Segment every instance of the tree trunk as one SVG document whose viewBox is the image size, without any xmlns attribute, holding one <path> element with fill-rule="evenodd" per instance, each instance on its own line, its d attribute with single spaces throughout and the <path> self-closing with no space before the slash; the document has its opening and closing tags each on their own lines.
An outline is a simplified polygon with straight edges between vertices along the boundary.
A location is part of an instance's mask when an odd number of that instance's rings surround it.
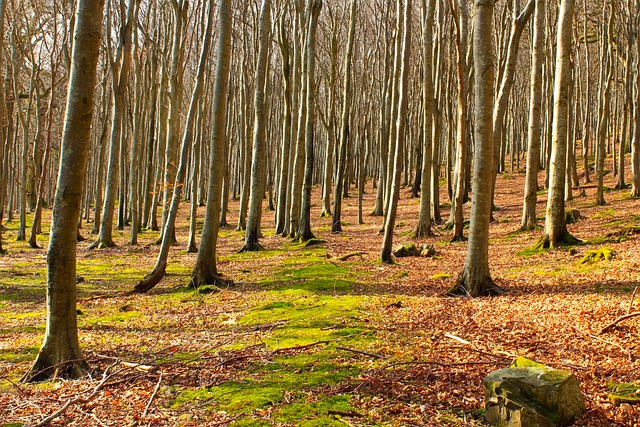
<svg viewBox="0 0 640 427">
<path fill-rule="evenodd" d="M 557 47 L 553 102 L 553 118 L 551 142 L 552 146 L 550 166 L 549 192 L 545 220 L 545 231 L 541 242 L 541 246 L 554 248 L 564 243 L 572 243 L 576 240 L 568 233 L 566 225 L 564 195 L 565 197 L 566 146 L 568 126 L 567 119 L 568 97 L 571 69 L 571 56 L 572 26 L 575 0 L 562 0 L 559 13 L 558 24 Z"/>
<path fill-rule="evenodd" d="M 525 188 L 523 214 L 521 226 L 524 229 L 535 229 L 537 222 L 537 214 L 536 210 L 537 202 L 538 180 L 541 138 L 542 77 L 542 68 L 545 54 L 544 37 L 544 17 L 546 5 L 546 0 L 536 0 L 533 34 L 533 48 L 530 93 L 529 118 L 528 132 Z"/>
<path fill-rule="evenodd" d="M 269 47 L 271 43 L 271 19 L 270 0 L 263 0 L 261 10 L 258 38 L 259 42 L 258 61 L 256 67 L 254 107 L 255 111 L 254 124 L 251 176 L 250 199 L 245 238 L 245 243 L 241 251 L 256 251 L 262 248 L 258 242 L 260 235 L 260 227 L 262 212 L 262 203 L 265 192 L 265 183 L 267 162 L 266 141 L 266 122 L 267 114 L 265 110 L 265 87 L 268 71 Z"/>
<path fill-rule="evenodd" d="M 51 234 L 47 259 L 47 321 L 44 342 L 30 371 L 23 377 L 23 381 L 40 381 L 53 377 L 78 378 L 82 376 L 86 365 L 82 358 L 78 339 L 76 305 L 76 237 L 84 177 L 89 148 L 97 65 L 102 27 L 104 0 L 78 0 L 73 49 L 61 151 L 61 159 L 52 218 Z"/>
<path fill-rule="evenodd" d="M 463 269 L 451 293 L 469 295 L 474 297 L 495 295 L 503 292 L 493 281 L 490 274 L 488 254 L 489 240 L 489 229 L 492 206 L 492 181 L 494 152 L 493 130 L 494 78 L 495 72 L 493 58 L 492 27 L 494 0 L 475 0 L 473 47 L 475 75 L 475 147 L 473 178 L 473 198 L 467 255 Z"/>
<path fill-rule="evenodd" d="M 349 137 L 352 97 L 352 91 L 351 84 L 352 78 L 351 74 L 352 64 L 353 49 L 355 34 L 355 23 L 357 16 L 357 0 L 351 0 L 350 9 L 350 19 L 347 46 L 347 50 L 345 56 L 345 76 L 343 94 L 343 109 L 341 118 L 340 131 L 341 132 L 338 153 L 338 159 L 336 179 L 334 190 L 334 212 L 332 220 L 332 233 L 338 233 L 342 231 L 341 222 L 342 195 L 346 169 L 347 168 L 346 161 Z"/>
<path fill-rule="evenodd" d="M 219 28 L 212 112 L 211 136 L 208 187 L 204 225 L 200 244 L 192 277 L 191 285 L 196 288 L 203 285 L 214 285 L 220 281 L 216 265 L 217 260 L 216 253 L 222 194 L 222 188 L 224 169 L 217 166 L 223 161 L 226 141 L 227 97 L 231 56 L 231 45 L 233 25 L 233 15 L 231 0 L 219 0 Z"/>
<path fill-rule="evenodd" d="M 395 149 L 392 181 L 384 227 L 384 237 L 381 252 L 381 261 L 387 263 L 392 263 L 392 254 L 393 234 L 395 227 L 396 216 L 398 203 L 402 170 L 403 149 L 405 142 L 405 133 L 406 119 L 408 107 L 408 90 L 410 63 L 411 47 L 411 30 L 412 26 L 411 11 L 411 4 L 412 0 L 406 0 L 406 6 L 403 8 L 401 4 L 402 0 L 398 0 L 398 21 L 400 22 L 401 16 L 404 15 L 404 25 L 398 25 L 398 37 L 402 37 L 402 49 L 399 57 L 401 63 L 399 68 L 398 107 L 396 116 L 391 118 L 396 121 Z"/>
<path fill-rule="evenodd" d="M 134 292 L 145 292 L 153 288 L 164 277 L 170 248 L 173 243 L 171 236 L 175 235 L 175 223 L 185 183 L 187 165 L 189 161 L 189 149 L 193 140 L 194 130 L 197 119 L 198 105 L 204 90 L 204 80 L 213 24 L 214 7 L 213 0 L 209 0 L 208 5 L 208 13 L 200 56 L 195 83 L 186 120 L 186 124 L 180 150 L 179 164 L 176 173 L 171 203 L 167 213 L 165 225 L 162 230 L 161 246 L 157 261 L 152 272 L 148 275 L 134 288 Z"/>
<path fill-rule="evenodd" d="M 295 237 L 295 241 L 306 241 L 315 238 L 311 230 L 310 216 L 311 206 L 311 193 L 313 180 L 314 145 L 315 123 L 315 88 L 316 40 L 317 26 L 318 20 L 323 4 L 323 0 L 308 0 L 308 4 L 310 17 L 307 38 L 307 43 L 306 60 L 307 66 L 306 71 L 307 75 L 306 80 L 307 89 L 306 94 L 305 146 L 305 154 L 304 177 L 302 188 L 302 194 L 298 229 Z"/>
<path fill-rule="evenodd" d="M 432 61 L 433 25 L 435 9 L 435 0 L 422 0 L 423 18 L 423 38 L 422 43 L 423 65 L 422 90 L 423 94 L 423 128 L 422 155 L 420 205 L 420 209 L 418 223 L 414 235 L 416 237 L 432 236 L 431 223 L 431 181 L 433 146 L 433 110 L 434 92 L 432 70 Z"/>
</svg>

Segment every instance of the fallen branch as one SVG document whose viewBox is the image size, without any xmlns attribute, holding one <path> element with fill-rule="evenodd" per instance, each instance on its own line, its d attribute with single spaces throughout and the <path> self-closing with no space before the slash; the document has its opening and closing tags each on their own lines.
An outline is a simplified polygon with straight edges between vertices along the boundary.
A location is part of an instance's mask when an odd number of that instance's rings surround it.
<svg viewBox="0 0 640 427">
<path fill-rule="evenodd" d="M 332 410 L 328 410 L 327 413 L 329 415 L 337 415 L 347 417 L 355 417 L 362 418 L 365 416 L 364 415 L 355 411 L 346 411 Z"/>
<path fill-rule="evenodd" d="M 637 292 L 638 291 L 638 287 L 637 285 L 634 289 L 629 305 L 627 310 L 627 314 L 630 314 L 633 307 L 634 300 Z"/>
<path fill-rule="evenodd" d="M 163 377 L 163 373 L 164 372 L 160 371 L 159 379 L 151 396 L 149 402 L 148 402 L 142 415 L 143 419 L 147 415 L 150 408 L 160 388 Z"/>
<path fill-rule="evenodd" d="M 613 322 L 603 328 L 599 331 L 598 335 L 600 335 L 607 332 L 612 329 L 620 323 L 625 320 L 636 317 L 640 316 L 640 312 L 633 312 L 625 315 L 621 316 L 618 318 Z"/>
<path fill-rule="evenodd" d="M 70 399 L 59 409 L 43 419 L 37 424 L 32 427 L 44 427 L 53 420 L 63 415 L 67 410 L 70 406 L 81 403 L 87 403 L 106 385 L 108 380 L 111 378 L 111 374 L 107 374 L 112 367 L 114 367 L 121 362 L 117 361 L 115 363 L 105 369 L 102 380 L 100 382 L 93 390 L 89 395 L 85 397 L 81 396 L 75 397 L 77 398 Z"/>
<path fill-rule="evenodd" d="M 388 357 L 383 355 L 368 352 L 360 350 L 350 348 L 339 346 L 337 346 L 336 349 L 364 355 L 379 359 L 385 359 Z"/>
<path fill-rule="evenodd" d="M 272 353 L 277 354 L 277 353 L 281 353 L 289 351 L 293 351 L 306 349 L 317 346 L 323 344 L 328 344 L 332 342 L 333 341 L 327 340 L 321 340 L 323 341 L 319 341 L 312 343 L 304 345 L 297 346 L 279 349 L 274 350 Z"/>
<path fill-rule="evenodd" d="M 359 256 L 362 260 L 364 252 L 360 251 L 355 251 L 357 252 L 352 252 L 341 256 L 337 258 L 340 261 L 346 261 L 353 257 Z"/>
</svg>

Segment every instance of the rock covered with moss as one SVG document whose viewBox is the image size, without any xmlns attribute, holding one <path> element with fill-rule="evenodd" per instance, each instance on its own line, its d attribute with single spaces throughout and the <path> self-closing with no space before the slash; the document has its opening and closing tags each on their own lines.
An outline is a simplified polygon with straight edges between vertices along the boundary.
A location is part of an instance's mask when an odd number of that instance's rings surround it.
<svg viewBox="0 0 640 427">
<path fill-rule="evenodd" d="M 546 427 L 567 426 L 573 423 L 585 410 L 585 403 L 576 377 L 568 371 L 555 369 L 524 358 L 518 358 L 511 367 L 492 372 L 484 379 L 486 408 L 485 418 L 489 423 L 502 427 Z"/>
</svg>

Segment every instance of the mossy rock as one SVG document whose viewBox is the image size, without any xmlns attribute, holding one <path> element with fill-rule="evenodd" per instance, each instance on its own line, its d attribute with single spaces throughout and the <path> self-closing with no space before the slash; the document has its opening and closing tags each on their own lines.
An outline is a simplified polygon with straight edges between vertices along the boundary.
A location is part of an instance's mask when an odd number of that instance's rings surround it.
<svg viewBox="0 0 640 427">
<path fill-rule="evenodd" d="M 420 251 L 420 256 L 423 257 L 430 258 L 435 256 L 437 252 L 436 251 L 435 246 L 431 245 L 423 245 Z"/>
<path fill-rule="evenodd" d="M 517 358 L 510 368 L 503 369 L 492 372 L 484 379 L 486 407 L 485 418 L 491 424 L 502 427 L 561 427 L 571 425 L 586 409 L 583 396 L 576 378 L 572 373 L 564 370 L 557 370 L 525 358 Z"/>
<path fill-rule="evenodd" d="M 607 247 L 595 250 L 588 250 L 580 261 L 580 264 L 585 264 L 591 262 L 595 262 L 602 261 L 609 262 L 615 257 L 616 253 L 613 249 Z"/>
<path fill-rule="evenodd" d="M 392 253 L 397 258 L 407 257 L 411 257 L 416 256 L 417 252 L 419 255 L 419 251 L 415 243 L 403 243 L 394 247 Z"/>
<path fill-rule="evenodd" d="M 635 405 L 640 404 L 640 383 L 636 382 L 626 383 L 621 383 L 609 382 L 608 385 L 609 392 L 608 397 L 614 405 L 618 405 L 624 403 Z"/>
</svg>

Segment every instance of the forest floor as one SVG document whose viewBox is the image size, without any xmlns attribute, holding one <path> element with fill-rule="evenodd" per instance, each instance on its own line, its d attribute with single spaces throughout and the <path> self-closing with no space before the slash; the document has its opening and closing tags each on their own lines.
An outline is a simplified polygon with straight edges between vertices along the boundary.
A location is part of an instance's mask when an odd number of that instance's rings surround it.
<svg viewBox="0 0 640 427">
<path fill-rule="evenodd" d="M 588 406 L 577 426 L 640 425 L 640 412 L 635 406 L 614 404 L 609 398 L 610 384 L 640 381 L 640 317 L 627 320 L 605 334 L 599 331 L 622 314 L 640 309 L 640 295 L 632 305 L 634 289 L 640 284 L 640 238 L 627 227 L 640 226 L 640 202 L 629 198 L 629 190 L 606 192 L 607 206 L 596 207 L 594 189 L 568 203 L 568 209 L 578 209 L 585 219 L 568 227 L 584 244 L 550 251 L 532 250 L 543 231 L 519 232 L 524 174 L 507 172 L 498 179 L 496 220 L 491 226 L 490 263 L 494 280 L 508 292 L 500 297 L 474 299 L 445 296 L 463 266 L 467 243 L 449 243 L 451 233 L 437 228 L 435 237 L 419 240 L 417 244 L 434 244 L 437 252 L 433 258 L 404 258 L 389 266 L 379 262 L 381 218 L 364 215 L 364 225 L 357 225 L 357 195 L 345 200 L 343 234 L 332 235 L 329 218 L 320 218 L 319 188 L 314 191 L 313 230 L 324 243 L 305 248 L 273 234 L 273 214 L 264 210 L 264 251 L 238 254 L 244 235 L 232 227 L 221 229 L 219 271 L 235 284 L 218 292 L 192 292 L 187 287 L 196 255 L 184 252 L 187 239 L 187 204 L 178 231 L 179 244 L 172 249 L 167 278 L 147 295 L 124 295 L 152 268 L 158 251 L 155 232 L 144 232 L 137 247 L 127 245 L 129 229 L 117 232 L 117 248 L 90 252 L 82 242 L 78 254 L 80 343 L 92 371 L 84 380 L 26 384 L 18 382 L 34 358 L 44 337 L 46 251 L 29 249 L 25 242 L 15 242 L 17 222 L 8 223 L 3 242 L 9 254 L 0 258 L 0 427 L 32 425 L 65 408 L 49 425 L 84 426 L 424 426 L 481 426 L 483 422 L 483 377 L 493 370 L 508 366 L 518 355 L 576 373 Z M 408 242 L 417 218 L 418 202 L 403 188 L 394 243 Z M 588 249 L 611 249 L 612 258 L 581 263 Z M 372 210 L 375 193 L 368 181 L 364 203 L 366 214 Z M 543 224 L 546 192 L 540 191 L 538 215 Z M 238 202 L 232 202 L 228 220 L 237 222 Z M 341 262 L 338 257 L 359 250 L 363 254 Z M 442 210 L 445 220 L 449 213 L 447 204 Z M 613 186 L 613 178 L 607 175 L 607 185 Z M 41 241 L 46 244 L 47 223 Z"/>
</svg>

